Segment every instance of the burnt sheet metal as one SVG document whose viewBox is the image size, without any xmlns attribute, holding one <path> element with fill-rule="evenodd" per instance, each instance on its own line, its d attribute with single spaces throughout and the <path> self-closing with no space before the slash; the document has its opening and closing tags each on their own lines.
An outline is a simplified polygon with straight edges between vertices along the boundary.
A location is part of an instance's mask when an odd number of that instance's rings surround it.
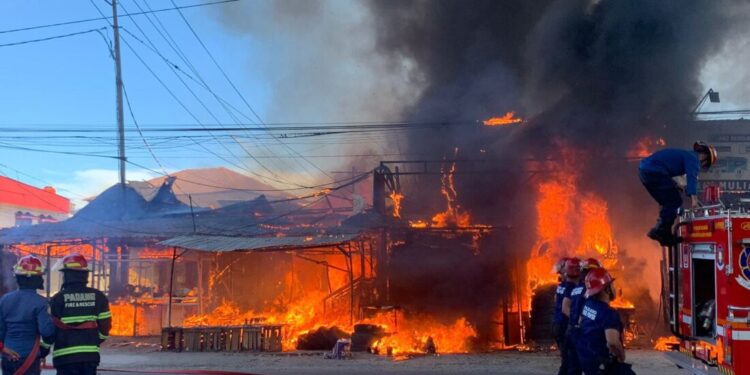
<svg viewBox="0 0 750 375">
<path fill-rule="evenodd" d="M 356 234 L 319 234 L 304 236 L 260 237 L 223 236 L 201 235 L 188 235 L 176 237 L 157 243 L 162 246 L 177 247 L 189 250 L 212 252 L 253 251 L 282 251 L 294 249 L 300 249 L 333 246 L 342 244 L 351 241 L 360 235 Z"/>
</svg>

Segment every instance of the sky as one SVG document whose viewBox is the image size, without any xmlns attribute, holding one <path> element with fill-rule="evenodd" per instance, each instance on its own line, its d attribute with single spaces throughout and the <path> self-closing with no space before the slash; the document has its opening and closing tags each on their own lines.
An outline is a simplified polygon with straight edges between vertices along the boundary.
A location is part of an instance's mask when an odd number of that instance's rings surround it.
<svg viewBox="0 0 750 375">
<path fill-rule="evenodd" d="M 109 132 L 81 135 L 103 137 L 95 141 L 70 139 L 28 138 L 51 134 L 24 133 L 25 139 L 7 138 L 21 134 L 0 134 L 0 172 L 36 186 L 51 184 L 75 200 L 92 195 L 117 181 L 117 159 L 47 153 L 6 148 L 17 147 L 116 155 L 116 127 L 114 66 L 106 39 L 112 37 L 107 21 L 99 21 L 0 34 L 0 45 L 102 28 L 102 34 L 96 32 L 46 41 L 0 48 L 0 126 L 26 129 L 45 128 L 103 129 Z M 146 16 L 120 17 L 123 82 L 136 119 L 143 129 L 172 124 L 197 124 L 232 123 L 231 112 L 246 123 L 255 118 L 221 73 L 176 11 L 168 11 Z M 256 42 L 246 34 L 230 30 L 221 24 L 221 14 L 241 5 L 231 3 L 184 9 L 183 14 L 235 86 L 262 119 L 266 114 L 271 96 L 270 81 L 253 61 L 253 55 L 259 53 Z M 126 135 L 128 159 L 155 171 L 128 165 L 128 180 L 140 180 L 156 176 L 159 172 L 221 165 L 236 169 L 248 169 L 265 176 L 271 174 L 243 158 L 244 152 L 232 139 L 223 139 L 220 145 L 205 138 L 203 147 L 191 141 L 161 146 L 156 139 L 151 146 L 159 162 L 155 162 L 136 131 Z M 94 5 L 110 16 L 112 7 L 103 0 L 77 0 L 61 2 L 28 0 L 0 2 L 0 29 L 4 30 L 76 20 L 101 17 Z M 170 1 L 123 0 L 119 9 L 120 14 L 139 11 L 138 7 L 155 9 L 172 8 Z M 195 117 L 187 113 L 139 60 L 139 55 Z M 198 79 L 178 53 L 183 53 L 213 93 L 197 84 Z M 193 77 L 173 72 L 155 50 Z M 125 116 L 126 128 L 133 128 L 133 121 L 126 105 Z M 198 4 L 202 1 L 175 0 L 178 5 Z M 185 86 L 187 84 L 204 104 L 200 104 Z M 227 102 L 223 106 L 214 98 L 214 93 Z M 172 49 L 166 40 L 173 40 L 179 48 Z M 239 111 L 223 110 L 226 105 L 234 106 Z M 149 37 L 156 48 L 148 48 Z M 206 148 L 223 157 L 213 156 Z M 243 143 L 247 147 L 255 147 L 253 143 Z M 303 146 L 299 152 L 308 152 Z"/>
<path fill-rule="evenodd" d="M 405 77 L 387 75 L 386 59 L 377 56 L 372 25 L 360 1 L 327 1 L 314 8 L 310 2 L 248 0 L 181 10 L 188 22 L 238 90 L 241 98 L 221 73 L 177 11 L 127 17 L 124 13 L 173 7 L 171 0 L 120 0 L 122 75 L 132 112 L 125 106 L 127 156 L 129 160 L 127 179 L 140 180 L 187 168 L 222 166 L 238 170 L 279 188 L 293 188 L 334 180 L 336 170 L 349 167 L 345 155 L 363 155 L 363 169 L 378 161 L 386 141 L 393 150 L 404 151 L 383 135 L 349 136 L 345 139 L 330 137 L 286 138 L 283 145 L 262 132 L 241 132 L 232 137 L 202 133 L 197 138 L 175 138 L 183 133 L 151 133 L 147 130 L 166 126 L 217 127 L 238 123 L 258 123 L 253 111 L 266 123 L 360 121 L 397 121 L 399 112 L 418 97 L 419 88 L 404 84 Z M 95 133 L 0 133 L 0 173 L 36 186 L 52 185 L 79 204 L 117 181 L 115 102 L 114 65 L 108 48 L 113 33 L 104 20 L 7 33 L 12 29 L 99 17 L 98 9 L 110 16 L 112 6 L 104 0 L 45 1 L 41 0 L 0 1 L 0 128 L 99 130 Z M 711 87 L 722 93 L 722 103 L 705 105 L 703 111 L 746 107 L 748 71 L 744 67 L 749 49 L 745 36 L 731 41 L 707 63 L 701 78 L 706 90 Z M 7 44 L 99 29 L 81 35 L 11 46 Z M 133 116 L 147 133 L 148 147 L 135 130 Z M 174 0 L 178 6 L 201 4 L 209 0 Z M 42 152 L 38 150 L 81 153 L 87 156 Z"/>
</svg>

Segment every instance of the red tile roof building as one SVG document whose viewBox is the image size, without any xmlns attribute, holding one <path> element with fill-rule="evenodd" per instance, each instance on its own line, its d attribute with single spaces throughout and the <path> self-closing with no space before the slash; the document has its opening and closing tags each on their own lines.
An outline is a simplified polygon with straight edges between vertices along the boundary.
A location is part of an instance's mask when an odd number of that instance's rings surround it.
<svg viewBox="0 0 750 375">
<path fill-rule="evenodd" d="M 70 200 L 57 194 L 54 188 L 48 187 L 40 189 L 6 177 L 0 176 L 0 228 L 36 224 L 42 222 L 52 222 L 66 219 L 70 216 L 71 208 Z"/>
</svg>

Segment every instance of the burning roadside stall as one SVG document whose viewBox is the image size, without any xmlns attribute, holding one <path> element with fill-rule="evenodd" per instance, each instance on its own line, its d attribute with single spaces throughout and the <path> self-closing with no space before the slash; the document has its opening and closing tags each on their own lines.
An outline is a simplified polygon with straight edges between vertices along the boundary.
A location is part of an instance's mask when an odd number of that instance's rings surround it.
<svg viewBox="0 0 750 375">
<path fill-rule="evenodd" d="M 182 235 L 201 233 L 231 236 L 276 236 L 293 226 L 290 220 L 295 220 L 295 227 L 315 231 L 317 227 L 330 224 L 328 220 L 337 220 L 341 216 L 333 210 L 325 210 L 322 214 L 304 212 L 290 199 L 270 203 L 264 196 L 215 209 L 191 207 L 179 201 L 171 190 L 174 179 L 167 179 L 148 202 L 130 186 L 115 185 L 101 194 L 71 218 L 61 222 L 0 230 L 0 243 L 3 253 L 3 262 L 13 262 L 16 256 L 34 253 L 51 265 L 47 269 L 47 293 L 56 291 L 60 285 L 60 276 L 52 270 L 59 259 L 72 252 L 79 252 L 91 261 L 91 285 L 105 291 L 110 299 L 113 313 L 113 328 L 111 334 L 115 336 L 137 336 L 158 335 L 163 326 L 168 326 L 170 317 L 181 320 L 185 317 L 198 315 L 208 310 L 214 280 L 210 278 L 215 263 L 213 258 L 189 254 L 177 257 L 171 247 L 160 246 L 159 242 Z M 12 287 L 12 278 L 3 272 L 6 288 Z"/>
</svg>

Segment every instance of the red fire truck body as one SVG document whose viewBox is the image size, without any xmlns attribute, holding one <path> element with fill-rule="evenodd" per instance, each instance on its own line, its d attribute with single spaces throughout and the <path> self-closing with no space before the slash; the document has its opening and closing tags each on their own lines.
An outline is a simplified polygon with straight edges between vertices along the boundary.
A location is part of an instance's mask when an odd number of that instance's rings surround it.
<svg viewBox="0 0 750 375">
<path fill-rule="evenodd" d="M 667 315 L 672 333 L 680 339 L 679 353 L 671 354 L 694 374 L 725 374 L 750 375 L 750 211 L 734 210 L 717 205 L 685 213 L 676 228 L 684 242 L 666 249 L 664 266 L 665 274 Z"/>
</svg>

